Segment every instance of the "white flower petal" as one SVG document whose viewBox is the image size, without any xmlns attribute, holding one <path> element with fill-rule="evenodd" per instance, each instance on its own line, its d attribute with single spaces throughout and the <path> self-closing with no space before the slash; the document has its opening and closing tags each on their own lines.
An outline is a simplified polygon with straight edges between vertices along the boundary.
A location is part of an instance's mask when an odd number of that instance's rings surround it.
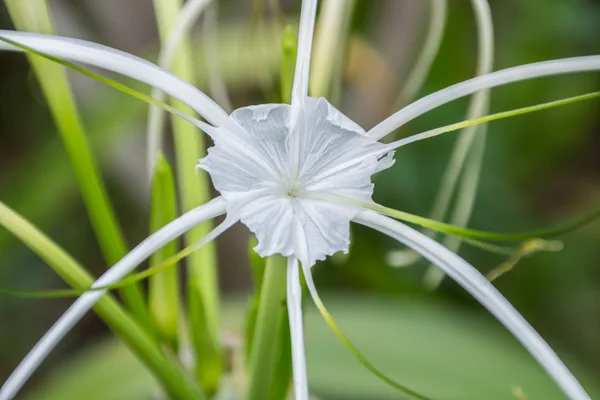
<svg viewBox="0 0 600 400">
<path fill-rule="evenodd" d="M 200 206 L 171 222 L 148 237 L 99 278 L 91 287 L 98 287 L 109 286 L 119 281 L 138 266 L 148 257 L 166 244 L 195 226 L 207 220 L 223 214 L 225 210 L 225 201 L 220 197 L 204 205 Z M 77 299 L 31 350 L 9 377 L 0 389 L 0 400 L 11 400 L 50 352 L 73 327 L 96 303 L 107 291 L 99 291 L 86 292 Z M 198 246 L 202 246 L 211 241 L 230 226 L 236 220 L 228 219 L 205 236 Z"/>
<path fill-rule="evenodd" d="M 600 56 L 586 56 L 561 59 L 529 64 L 510 68 L 484 75 L 456 84 L 424 97 L 397 112 L 380 123 L 367 133 L 377 141 L 409 121 L 433 109 L 456 99 L 463 97 L 481 90 L 495 87 L 514 82 L 545 76 L 569 73 L 591 71 L 600 69 Z"/>
<path fill-rule="evenodd" d="M 354 221 L 370 227 L 395 239 L 418 252 L 441 269 L 471 294 L 501 322 L 505 325 L 558 384 L 566 395 L 573 400 L 589 400 L 589 396 L 551 348 L 490 282 L 473 267 L 460 257 L 432 239 L 402 223 L 368 210 L 363 210 L 357 214 Z"/>
<path fill-rule="evenodd" d="M 300 283 L 298 260 L 294 257 L 289 257 L 287 267 L 287 302 L 292 348 L 293 381 L 295 400 L 309 400 L 306 361 L 304 343 L 304 337 L 302 307 L 302 291 Z"/>
<path fill-rule="evenodd" d="M 160 89 L 191 107 L 209 122 L 216 125 L 223 123 L 228 117 L 227 113 L 206 95 L 190 84 L 149 62 L 145 60 L 125 52 L 95 43 L 77 39 L 43 34 L 0 30 L 0 36 L 34 49 L 45 54 L 71 61 L 95 66 L 122 74 Z M 0 42 L 0 50 L 24 51 L 4 42 Z"/>
<path fill-rule="evenodd" d="M 315 24 L 317 5 L 317 0 L 303 0 L 302 3 L 299 29 L 298 46 L 295 73 L 291 99 L 292 105 L 292 111 L 290 117 L 291 126 L 294 126 L 299 115 L 304 102 L 308 95 L 309 72 L 310 66 L 312 44 Z"/>
<path fill-rule="evenodd" d="M 215 187 L 227 201 L 227 213 L 238 217 L 257 237 L 259 243 L 255 250 L 262 256 L 277 254 L 298 257 L 302 263 L 312 266 L 315 262 L 339 251 L 347 251 L 349 243 L 349 223 L 357 211 L 352 207 L 333 206 L 323 201 L 310 198 L 316 191 L 370 201 L 373 188 L 371 177 L 374 173 L 392 165 L 391 154 L 379 161 L 376 155 L 361 156 L 386 147 L 367 136 L 363 130 L 323 99 L 306 98 L 300 122 L 294 129 L 288 126 L 291 106 L 283 104 L 269 104 L 236 109 L 222 126 L 208 131 L 216 145 L 208 150 L 208 156 L 197 165 L 209 173 Z M 292 155 L 294 142 L 300 163 L 296 164 Z M 300 129 L 298 137 L 292 133 Z"/>
</svg>

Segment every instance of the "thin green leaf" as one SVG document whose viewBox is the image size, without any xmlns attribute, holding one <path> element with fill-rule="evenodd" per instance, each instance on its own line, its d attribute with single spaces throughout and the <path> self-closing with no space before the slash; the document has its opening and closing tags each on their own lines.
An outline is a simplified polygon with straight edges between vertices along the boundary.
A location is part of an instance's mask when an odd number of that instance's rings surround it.
<svg viewBox="0 0 600 400">
<path fill-rule="evenodd" d="M 37 57 L 29 56 L 29 60 L 35 71 L 68 154 L 77 179 L 78 185 L 101 249 L 108 265 L 113 265 L 127 253 L 127 247 L 124 236 L 116 217 L 93 156 L 87 138 L 65 71 L 59 65 Z M 33 0 L 33 2 L 26 2 L 19 0 L 11 0 L 6 3 L 11 17 L 17 28 L 51 34 L 53 30 L 52 21 L 48 6 L 45 0 Z M 153 327 L 141 288 L 133 285 L 123 290 L 121 294 L 125 303 L 138 320 L 152 333 Z M 18 44 L 0 37 L 4 41 L 26 50 L 29 55 L 40 54 Z"/>
<path fill-rule="evenodd" d="M 120 289 L 153 276 L 177 265 L 177 263 L 197 250 L 199 245 L 195 244 L 186 248 L 160 263 L 140 272 L 130 275 L 114 284 L 105 286 L 89 287 L 78 289 L 66 290 L 19 290 L 7 288 L 0 288 L 0 294 L 10 295 L 19 297 L 34 298 L 61 298 L 78 297 L 87 292 L 94 291 L 99 291 Z"/>
<path fill-rule="evenodd" d="M 502 119 L 553 108 L 583 101 L 594 99 L 600 97 L 600 92 L 592 92 L 585 94 L 540 104 L 487 115 L 483 117 L 471 119 L 448 125 L 415 135 L 390 143 L 389 148 L 392 149 L 402 146 L 408 141 L 409 143 L 413 141 L 418 137 L 418 141 L 468 127 Z"/>
<path fill-rule="evenodd" d="M 287 313 L 287 309 L 284 308 L 279 327 L 275 329 L 279 332 L 277 340 L 271 345 L 276 349 L 274 374 L 268 400 L 283 400 L 287 398 L 292 372 L 291 351 L 290 330 Z M 249 302 L 245 325 L 245 349 L 246 367 L 249 368 L 251 357 L 257 318 L 261 297 L 262 283 L 268 258 L 261 258 L 253 249 L 257 243 L 256 238 L 252 236 L 249 241 L 248 253 L 253 274 L 254 292 Z"/>
<path fill-rule="evenodd" d="M 277 344 L 281 336 L 277 327 L 281 326 L 285 314 L 286 264 L 286 258 L 277 255 L 268 257 L 260 293 L 260 300 L 257 313 L 250 355 L 249 384 L 247 395 L 247 400 L 264 400 L 268 398 L 275 381 L 279 347 Z M 289 334 L 287 339 L 289 341 Z"/>
<path fill-rule="evenodd" d="M 150 96 L 137 91 L 123 84 L 68 61 L 49 55 L 17 42 L 4 37 L 0 36 L 0 40 L 21 49 L 29 54 L 38 56 L 78 72 L 95 80 L 105 84 L 115 89 L 147 103 L 153 105 L 157 106 L 166 111 L 196 125 L 200 123 L 198 119 L 191 116 L 187 113 L 182 112 L 164 102 L 159 101 Z"/>
<path fill-rule="evenodd" d="M 177 348 L 179 335 L 178 331 L 180 310 L 179 281 L 179 276 L 177 268 L 170 268 L 150 276 L 148 290 L 150 312 L 154 319 L 160 337 L 173 349 Z M 161 152 L 157 158 L 152 185 L 151 196 L 150 227 L 151 233 L 156 231 L 177 217 L 177 208 L 174 176 L 171 168 L 165 156 Z M 172 241 L 153 255 L 150 259 L 150 268 L 154 267 L 171 258 L 177 253 L 177 241 Z"/>
<path fill-rule="evenodd" d="M 292 359 L 290 333 L 290 328 L 287 308 L 283 310 L 283 315 L 278 330 L 279 334 L 279 338 L 277 341 L 277 347 L 275 373 L 268 400 L 286 400 L 289 396 L 289 390 L 292 379 Z"/>
<path fill-rule="evenodd" d="M 313 285 L 309 285 L 309 289 L 315 305 L 330 328 L 335 334 L 341 342 L 361 364 L 382 381 L 399 391 L 409 398 L 421 400 L 427 400 L 427 398 L 407 388 L 386 375 L 374 366 L 352 343 L 343 333 L 335 322 L 333 318 L 324 305 Z M 312 277 L 306 277 L 307 280 L 312 280 Z M 310 270 L 307 272 L 305 268 L 305 273 L 311 273 Z"/>
<path fill-rule="evenodd" d="M 251 236 L 248 245 L 248 253 L 253 280 L 253 294 L 249 301 L 245 324 L 245 356 L 247 363 L 250 359 L 250 355 L 252 350 L 252 346 L 260 297 L 260 293 L 266 265 L 267 259 L 259 256 L 253 249 L 257 244 L 257 239 L 253 236 Z"/>
<path fill-rule="evenodd" d="M 328 195 L 319 195 L 313 194 L 310 198 L 320 198 L 343 204 L 351 205 L 375 211 L 382 214 L 440 232 L 464 238 L 469 238 L 496 241 L 521 241 L 538 238 L 546 238 L 553 237 L 565 234 L 575 230 L 591 222 L 600 216 L 600 204 L 586 213 L 554 227 L 539 230 L 516 233 L 502 233 L 464 228 L 437 221 L 424 217 L 372 203 L 351 199 L 345 197 L 327 194 Z"/>
<path fill-rule="evenodd" d="M 145 364 L 152 372 L 173 399 L 190 400 L 204 400 L 204 396 L 183 370 L 164 357 L 155 340 L 148 334 L 146 330 L 127 314 L 111 296 L 103 296 L 98 302 L 94 309 L 107 324 Z M 77 288 L 87 288 L 95 281 L 78 262 L 28 221 L 7 206 L 0 202 L 0 225 L 8 230 L 39 256 L 64 280 L 70 285 Z"/>
</svg>

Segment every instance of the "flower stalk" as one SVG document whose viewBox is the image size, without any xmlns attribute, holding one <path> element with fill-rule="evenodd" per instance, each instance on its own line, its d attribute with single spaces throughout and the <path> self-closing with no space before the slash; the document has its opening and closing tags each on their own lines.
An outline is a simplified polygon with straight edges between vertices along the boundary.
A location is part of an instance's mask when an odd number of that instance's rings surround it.
<svg viewBox="0 0 600 400">
<path fill-rule="evenodd" d="M 247 393 L 247 400 L 264 400 L 269 398 L 271 389 L 275 383 L 273 377 L 276 372 L 278 343 L 281 339 L 279 327 L 285 315 L 286 285 L 286 259 L 280 255 L 268 257 L 266 264 L 260 292 L 260 299 L 256 319 L 250 355 L 249 387 Z"/>
</svg>

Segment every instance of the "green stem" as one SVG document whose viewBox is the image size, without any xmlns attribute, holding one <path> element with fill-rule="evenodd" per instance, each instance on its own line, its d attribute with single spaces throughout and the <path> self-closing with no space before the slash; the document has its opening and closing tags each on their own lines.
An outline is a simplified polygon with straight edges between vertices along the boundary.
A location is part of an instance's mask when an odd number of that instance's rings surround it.
<svg viewBox="0 0 600 400">
<path fill-rule="evenodd" d="M 203 400 L 205 397 L 181 367 L 173 364 L 165 358 L 155 341 L 137 322 L 126 313 L 112 297 L 107 295 L 101 298 L 94 309 L 105 322 L 124 342 L 132 352 L 141 359 L 159 381 L 171 398 L 181 400 Z M 30 223 L 5 205 L 0 202 L 0 224 L 19 239 L 46 262 L 56 273 L 72 287 L 84 289 L 90 286 L 95 280 L 73 258 Z"/>
<path fill-rule="evenodd" d="M 65 71 L 60 65 L 38 57 L 28 57 L 35 72 L 72 164 L 81 193 L 105 260 L 109 265 L 113 265 L 128 252 L 124 237 L 116 218 L 100 176 L 93 156 L 89 147 Z M 46 0 L 8 0 L 6 4 L 13 22 L 18 29 L 53 34 L 53 26 Z M 134 285 L 122 289 L 121 294 L 128 307 L 140 322 L 151 332 L 152 327 L 151 318 L 146 307 L 144 297 L 138 285 Z"/>
<path fill-rule="evenodd" d="M 196 370 L 197 378 L 209 394 L 216 390 L 223 366 L 223 362 L 219 345 L 219 297 L 217 273 L 216 249 L 214 244 L 208 244 L 188 258 L 188 284 L 189 324 L 197 362 Z M 203 135 L 193 126 L 180 118 L 172 118 L 174 137 L 177 171 L 182 212 L 188 211 L 210 199 L 210 193 L 207 173 L 201 171 L 197 172 L 193 169 L 199 159 L 206 155 Z M 154 0 L 154 4 L 161 42 L 165 42 L 175 23 L 182 4 L 181 0 Z M 173 73 L 191 83 L 194 81 L 193 65 L 191 47 L 185 40 L 179 47 L 179 51 L 174 59 L 172 69 Z M 212 229 L 212 223 L 206 222 L 191 230 L 184 237 L 187 246 L 198 241 Z M 174 107 L 188 115 L 193 111 L 178 102 L 173 102 Z"/>
<path fill-rule="evenodd" d="M 261 287 L 259 306 L 255 324 L 250 360 L 250 384 L 247 395 L 247 400 L 266 400 L 274 384 L 273 377 L 277 363 L 277 355 L 280 346 L 277 345 L 281 335 L 278 329 L 285 314 L 286 282 L 286 259 L 279 255 L 268 257 Z"/>
</svg>

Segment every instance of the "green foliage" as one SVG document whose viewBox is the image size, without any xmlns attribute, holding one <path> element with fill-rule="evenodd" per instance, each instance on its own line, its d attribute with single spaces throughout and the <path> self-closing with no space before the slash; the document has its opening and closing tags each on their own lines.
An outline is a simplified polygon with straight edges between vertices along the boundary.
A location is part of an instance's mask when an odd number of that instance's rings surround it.
<svg viewBox="0 0 600 400">
<path fill-rule="evenodd" d="M 179 277 L 177 265 L 149 277 L 148 291 L 150 312 L 153 316 L 160 338 L 176 351 L 180 335 L 178 331 L 180 314 Z M 177 210 L 175 186 L 173 173 L 169 163 L 163 154 L 159 154 L 155 167 L 151 193 L 150 227 L 151 233 L 156 231 L 177 217 Z M 150 259 L 150 269 L 176 255 L 177 251 L 177 242 L 173 241 L 154 254 Z"/>
<path fill-rule="evenodd" d="M 66 74 L 60 64 L 32 55 L 29 60 L 36 74 L 47 102 L 72 164 L 83 199 L 85 203 L 100 246 L 108 266 L 112 265 L 122 258 L 127 252 L 124 236 L 119 225 L 97 168 L 85 134 Z M 53 33 L 52 20 L 45 0 L 36 0 L 34 5 L 17 0 L 7 1 L 8 10 L 17 28 L 45 33 Z M 136 284 L 123 289 L 122 295 L 129 308 L 148 330 L 152 330 L 151 320 L 144 303 L 144 298 L 140 288 Z"/>
<path fill-rule="evenodd" d="M 267 258 L 259 296 L 258 307 L 256 311 L 256 317 L 250 317 L 249 321 L 254 320 L 254 332 L 250 342 L 249 352 L 250 356 L 249 363 L 249 372 L 250 376 L 247 396 L 247 400 L 261 400 L 268 399 L 277 379 L 281 379 L 280 373 L 286 373 L 277 369 L 282 337 L 280 330 L 283 321 L 287 322 L 285 317 L 286 303 L 286 259 L 278 254 Z M 289 381 L 289 374 L 284 378 Z M 289 336 L 285 339 L 289 341 Z"/>
<path fill-rule="evenodd" d="M 196 365 L 197 378 L 210 396 L 216 390 L 223 365 L 223 361 L 219 344 L 219 292 L 217 274 L 216 248 L 214 243 L 210 243 L 188 258 L 188 281 L 187 285 L 188 297 L 188 320 L 191 338 L 195 353 Z M 174 116 L 171 121 L 173 127 L 179 195 L 182 212 L 186 212 L 210 200 L 210 188 L 207 174 L 203 171 L 196 172 L 193 167 L 199 158 L 205 157 L 206 153 L 203 134 L 192 125 Z M 183 2 L 178 0 L 153 0 L 161 42 L 165 42 L 175 23 Z M 187 40 L 180 44 L 172 66 L 173 73 L 194 84 L 194 64 L 190 44 Z M 187 232 L 184 236 L 186 245 L 190 246 L 203 238 L 212 228 L 212 222 L 206 222 Z M 175 108 L 188 115 L 192 113 L 190 108 L 177 102 L 173 102 Z"/>
<path fill-rule="evenodd" d="M 203 396 L 184 371 L 166 359 L 153 337 L 149 335 L 146 329 L 128 315 L 113 298 L 106 296 L 99 300 L 94 310 L 107 324 L 145 364 L 149 368 L 165 389 L 174 399 L 187 400 L 203 400 Z M 80 265 L 67 253 L 26 220 L 0 202 L 0 225 L 13 234 L 40 257 L 64 280 L 73 287 L 80 288 L 89 287 L 94 281 L 84 268 Z"/>
<path fill-rule="evenodd" d="M 412 386 L 425 388 L 427 396 L 437 399 L 477 399 L 502 400 L 511 399 L 516 388 L 521 388 L 528 399 L 563 400 L 564 396 L 545 373 L 501 326 L 490 318 L 481 318 L 477 313 L 437 301 L 399 299 L 377 296 L 357 296 L 347 293 L 324 298 L 340 326 L 350 338 L 374 363 Z M 55 370 L 27 400 L 38 399 L 41 393 L 45 400 L 76 400 L 84 392 L 88 400 L 115 399 L 140 400 L 148 398 L 155 390 L 150 377 L 139 363 L 119 344 L 112 341 L 105 341 L 89 348 Z M 308 307 L 305 321 L 309 379 L 313 390 L 321 398 L 335 400 L 353 400 L 398 398 L 398 392 L 384 385 L 375 377 L 367 373 L 335 336 L 314 307 Z M 238 329 L 242 326 L 246 299 L 226 303 L 223 312 L 223 324 L 228 329 Z M 581 379 L 593 398 L 600 395 L 600 388 L 592 370 L 586 370 L 576 363 L 571 363 L 577 376 Z M 99 390 L 108 381 L 115 383 L 110 387 Z M 124 392 L 128 397 L 118 397 Z M 121 362 L 114 364 L 116 357 Z"/>
</svg>

